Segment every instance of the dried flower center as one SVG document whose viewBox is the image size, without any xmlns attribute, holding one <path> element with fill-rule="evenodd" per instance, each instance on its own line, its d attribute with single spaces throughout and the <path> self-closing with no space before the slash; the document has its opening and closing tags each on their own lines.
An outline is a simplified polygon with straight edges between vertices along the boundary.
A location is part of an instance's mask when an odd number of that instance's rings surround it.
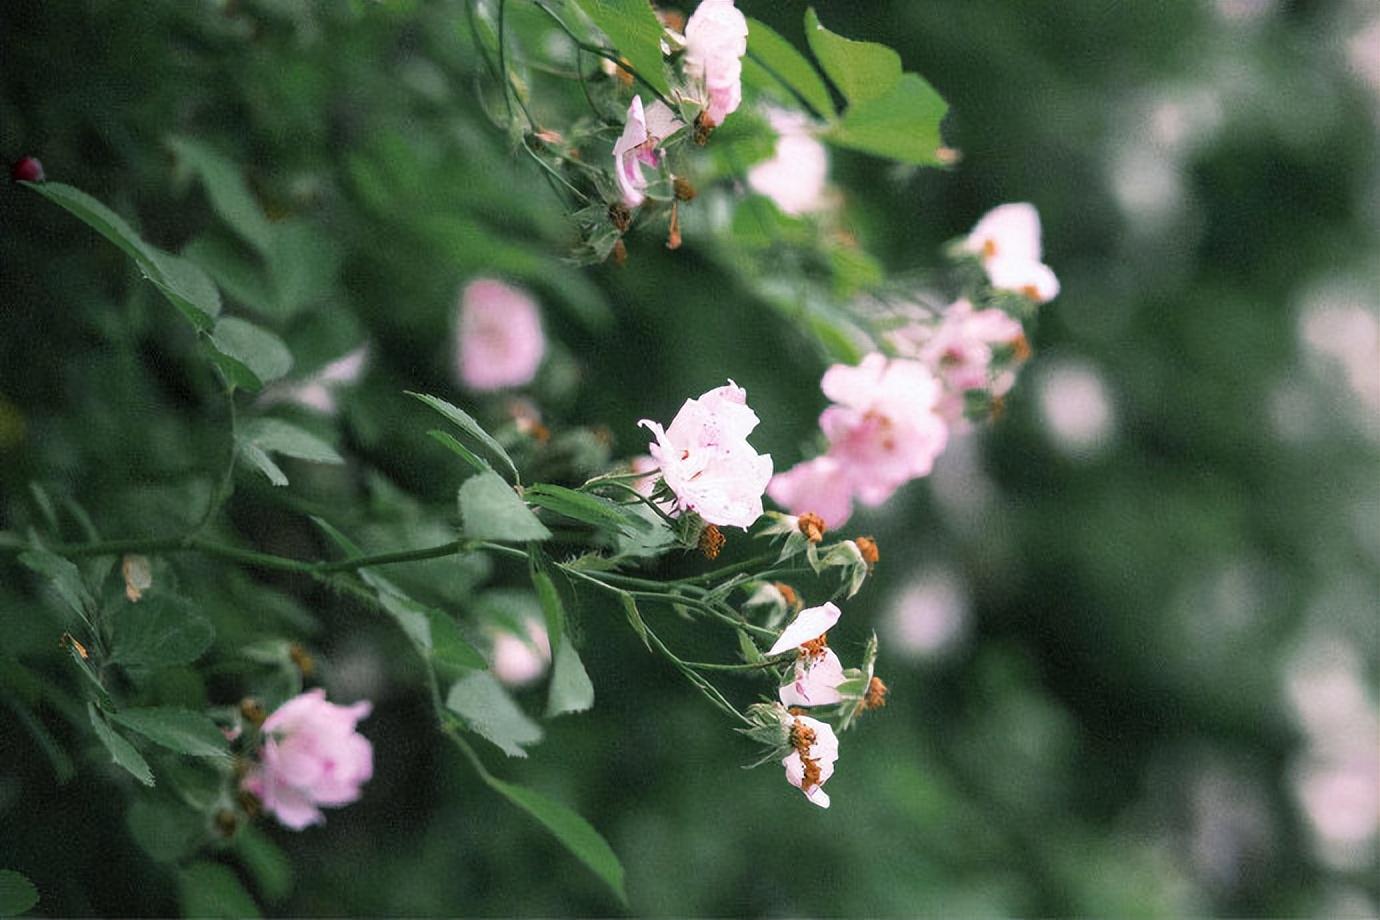
<svg viewBox="0 0 1380 920">
<path fill-rule="evenodd" d="M 854 541 L 862 558 L 870 568 L 876 565 L 879 560 L 879 551 L 876 543 L 874 539 L 869 537 L 858 537 Z"/>
<path fill-rule="evenodd" d="M 809 756 L 809 752 L 816 740 L 816 732 L 796 719 L 793 724 L 790 737 L 792 746 L 801 759 L 803 770 L 801 789 L 807 791 L 819 785 L 821 778 L 821 768 L 817 760 Z"/>
<path fill-rule="evenodd" d="M 714 524 L 707 524 L 701 532 L 698 543 L 698 550 L 709 560 L 716 559 L 725 544 L 726 539 L 720 529 Z"/>
<path fill-rule="evenodd" d="M 1023 362 L 1031 356 L 1032 350 L 1028 341 L 1025 335 L 1020 335 L 1012 342 L 1013 358 L 1016 362 Z"/>
<path fill-rule="evenodd" d="M 822 658 L 827 650 L 827 635 L 822 634 L 816 638 L 808 641 L 800 646 L 800 657 L 805 660 Z"/>
<path fill-rule="evenodd" d="M 673 181 L 674 194 L 676 199 L 680 201 L 687 202 L 692 200 L 696 197 L 697 192 L 693 184 L 688 180 L 682 177 L 676 176 Z"/>
<path fill-rule="evenodd" d="M 796 592 L 791 586 L 783 582 L 774 582 L 774 586 L 781 595 L 788 607 L 794 608 L 799 602 Z"/>
<path fill-rule="evenodd" d="M 990 259 L 996 257 L 998 249 L 995 239 L 988 238 L 983 242 L 982 251 L 982 255 L 983 259 Z"/>
<path fill-rule="evenodd" d="M 608 207 L 608 215 L 611 223 L 621 232 L 626 231 L 630 226 L 632 215 L 630 210 L 626 205 L 621 202 L 615 202 Z"/>
<path fill-rule="evenodd" d="M 1032 284 L 1027 284 L 1021 288 L 1021 292 L 1027 297 L 1032 300 L 1037 301 L 1040 299 L 1038 288 Z"/>
<path fill-rule="evenodd" d="M 823 518 L 812 512 L 806 512 L 798 517 L 798 528 L 807 538 L 810 543 L 819 544 L 822 540 L 827 528 Z"/>
<path fill-rule="evenodd" d="M 880 678 L 873 676 L 870 681 L 862 702 L 862 710 L 871 710 L 885 707 L 888 689 Z"/>
</svg>

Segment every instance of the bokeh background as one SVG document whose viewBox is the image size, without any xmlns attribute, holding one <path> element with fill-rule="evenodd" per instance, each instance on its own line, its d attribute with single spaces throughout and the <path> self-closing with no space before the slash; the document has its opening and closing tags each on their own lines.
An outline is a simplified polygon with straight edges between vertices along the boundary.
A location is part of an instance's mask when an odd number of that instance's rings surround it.
<svg viewBox="0 0 1380 920">
<path fill-rule="evenodd" d="M 751 747 L 603 609 L 580 609 L 578 638 L 598 694 L 593 711 L 554 722 L 530 760 L 490 764 L 588 816 L 625 860 L 632 913 L 650 915 L 1375 915 L 1380 804 L 1380 7 L 1368 0 L 1118 3 L 1105 0 L 819 0 L 820 18 L 838 33 L 890 43 L 951 102 L 945 137 L 964 157 L 952 171 L 918 171 L 834 153 L 848 228 L 893 272 L 935 265 L 940 247 L 1002 201 L 1036 203 L 1063 294 L 1039 313 L 1030 362 L 997 423 L 953 445 L 932 475 L 849 527 L 878 537 L 883 561 L 832 640 L 851 649 L 877 628 L 890 705 L 846 738 L 827 813 L 807 806 L 772 767 L 743 772 Z M 532 165 L 512 157 L 475 102 L 476 61 L 459 2 L 254 0 L 9 0 L 0 6 L 0 153 L 39 155 L 50 176 L 93 192 L 166 247 L 217 239 L 204 193 L 174 168 L 168 137 L 196 137 L 240 163 L 270 214 L 305 216 L 321 234 L 309 251 L 314 309 L 270 319 L 308 366 L 368 337 L 373 352 L 366 381 L 344 398 L 337 437 L 372 468 L 371 543 L 435 542 L 418 509 L 450 500 L 456 473 L 401 390 L 456 393 L 449 340 L 457 290 L 468 277 L 495 272 L 528 284 L 542 300 L 556 350 L 535 393 L 552 424 L 607 426 L 618 456 L 641 451 L 638 417 L 669 418 L 681 399 L 734 377 L 766 421 L 754 439 L 784 466 L 800 458 L 820 407 L 821 351 L 695 239 L 674 255 L 649 236 L 622 269 L 565 264 L 567 225 Z M 224 447 L 224 413 L 191 339 L 114 249 L 31 193 L 0 188 L 0 526 L 23 527 L 30 479 L 81 501 L 108 537 L 165 531 L 197 509 Z M 226 645 L 276 631 L 309 636 L 333 697 L 373 696 L 377 773 L 362 801 L 302 835 L 264 827 L 289 858 L 295 881 L 263 908 L 286 915 L 609 915 L 621 911 L 592 876 L 536 826 L 486 790 L 434 730 L 401 639 L 361 610 L 284 578 L 220 582 L 184 557 L 181 579 L 197 585 Z M 178 909 L 170 871 L 136 846 L 125 821 L 124 788 L 59 720 L 50 726 L 77 764 L 68 783 L 8 710 L 0 720 L 0 862 L 31 877 L 49 915 L 170 914 Z M 0 568 L 0 642 L 28 661 L 51 651 L 55 635 L 29 580 Z M 320 552 L 267 488 L 243 479 L 230 516 L 241 536 L 292 554 Z M 740 7 L 798 41 L 804 4 L 742 0 Z M 359 486 L 350 472 L 303 473 L 300 500 L 326 502 Z M 454 597 L 512 574 L 473 563 L 447 575 Z M 240 688 L 211 675 L 194 692 L 216 703 Z M 668 622 L 674 640 L 692 649 L 703 639 Z M 745 703 L 759 688 L 729 686 Z"/>
</svg>

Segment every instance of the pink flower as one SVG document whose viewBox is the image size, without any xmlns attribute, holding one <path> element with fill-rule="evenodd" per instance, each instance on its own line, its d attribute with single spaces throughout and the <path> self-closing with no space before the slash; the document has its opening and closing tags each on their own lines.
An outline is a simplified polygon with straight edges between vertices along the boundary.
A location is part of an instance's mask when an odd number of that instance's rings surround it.
<svg viewBox="0 0 1380 920">
<path fill-rule="evenodd" d="M 529 684 L 541 677 L 551 662 L 551 650 L 545 626 L 533 619 L 527 619 L 524 624 L 525 636 L 520 636 L 506 629 L 495 630 L 492 653 L 492 672 L 498 680 L 508 686 L 519 687 Z"/>
<path fill-rule="evenodd" d="M 785 706 L 817 706 L 840 702 L 842 698 L 837 688 L 845 679 L 842 666 L 836 654 L 827 647 L 826 634 L 839 620 L 842 612 L 832 602 L 803 610 L 778 638 L 768 654 L 772 656 L 796 647 L 800 652 L 795 664 L 793 681 L 779 688 L 779 698 Z"/>
<path fill-rule="evenodd" d="M 634 96 L 629 108 L 624 130 L 614 147 L 615 177 L 624 204 L 631 209 L 641 205 L 645 199 L 646 179 L 642 171 L 643 165 L 657 167 L 662 162 L 658 146 L 682 127 L 683 123 L 675 115 L 668 106 L 658 100 L 644 110 L 640 96 Z"/>
<path fill-rule="evenodd" d="M 1005 395 L 1015 380 L 1011 372 L 993 373 L 994 347 L 1020 347 L 1025 332 L 1019 321 L 997 307 L 975 311 L 971 302 L 962 298 L 946 309 L 937 323 L 920 324 L 901 330 L 893 336 L 893 341 L 901 351 L 923 362 L 943 382 L 945 391 L 940 401 L 938 411 L 952 426 L 963 419 L 964 393 L 970 390 L 984 390 L 996 396 Z"/>
<path fill-rule="evenodd" d="M 737 110 L 741 102 L 741 60 L 747 49 L 748 27 L 745 17 L 734 5 L 733 0 L 702 0 L 685 27 L 684 72 L 694 85 L 703 89 L 704 116 L 713 125 L 722 124 L 727 115 Z"/>
<path fill-rule="evenodd" d="M 545 352 L 545 342 L 537 304 L 527 292 L 488 278 L 474 280 L 462 290 L 458 326 L 458 375 L 462 384 L 470 390 L 487 391 L 524 386 L 534 378 Z"/>
<path fill-rule="evenodd" d="M 260 404 L 267 405 L 283 402 L 291 402 L 325 414 L 333 414 L 338 406 L 334 390 L 356 381 L 362 372 L 368 356 L 368 344 L 359 347 L 307 377 L 292 383 L 280 382 L 267 387 L 259 399 Z"/>
<path fill-rule="evenodd" d="M 748 184 L 754 191 L 771 199 L 781 211 L 789 215 L 799 215 L 819 210 L 824 206 L 828 169 L 828 154 L 823 144 L 813 135 L 811 121 L 801 114 L 782 110 L 771 110 L 767 116 L 777 135 L 773 157 L 754 166 L 748 172 Z"/>
<path fill-rule="evenodd" d="M 994 288 L 1022 293 L 1036 303 L 1045 303 L 1059 294 L 1059 283 L 1051 269 L 1042 263 L 1041 227 L 1038 213 L 1033 205 L 1025 202 L 1000 205 L 982 217 L 964 242 L 963 248 L 978 255 Z"/>
<path fill-rule="evenodd" d="M 748 528 L 763 512 L 761 497 L 772 475 L 771 455 L 759 455 L 745 438 L 758 425 L 758 417 L 746 404 L 746 392 L 730 380 L 728 384 L 685 402 L 668 428 L 647 419 L 639 422 L 656 436 L 648 451 L 659 464 L 664 481 L 676 497 L 676 511 L 696 511 L 707 523 Z"/>
<path fill-rule="evenodd" d="M 795 514 L 814 513 L 821 517 L 829 529 L 836 529 L 846 522 L 852 511 L 853 489 L 847 473 L 837 459 L 826 454 L 801 463 L 773 477 L 768 486 L 767 493 L 777 503 Z"/>
<path fill-rule="evenodd" d="M 317 688 L 296 696 L 275 710 L 263 723 L 261 760 L 243 780 L 243 787 L 260 799 L 265 809 L 274 814 L 281 823 L 296 831 L 325 820 L 318 806 L 340 806 L 359 799 L 361 785 L 373 776 L 372 744 L 355 730 L 358 722 L 369 715 L 372 705 L 366 700 L 345 707 L 326 702 L 324 690 Z"/>
<path fill-rule="evenodd" d="M 922 363 L 905 359 L 891 359 L 875 353 L 867 356 L 858 366 L 834 365 L 826 372 L 821 382 L 823 393 L 836 403 L 823 411 L 819 423 L 830 443 L 829 455 L 846 469 L 856 498 L 871 507 L 882 503 L 901 485 L 911 479 L 927 475 L 947 443 L 948 427 L 934 411 L 940 394 L 938 382 Z"/>
<path fill-rule="evenodd" d="M 838 755 L 838 741 L 833 729 L 826 723 L 803 715 L 790 717 L 789 736 L 793 749 L 781 762 L 785 769 L 788 782 L 800 789 L 812 803 L 824 808 L 830 806 L 830 796 L 820 788 L 832 776 Z"/>
</svg>

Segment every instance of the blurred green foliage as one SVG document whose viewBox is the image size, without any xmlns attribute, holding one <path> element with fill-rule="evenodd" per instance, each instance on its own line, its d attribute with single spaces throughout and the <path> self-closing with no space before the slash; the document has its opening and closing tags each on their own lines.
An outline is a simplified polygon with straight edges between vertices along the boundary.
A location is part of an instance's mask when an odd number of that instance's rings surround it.
<svg viewBox="0 0 1380 920">
<path fill-rule="evenodd" d="M 572 629 L 597 693 L 594 710 L 548 723 L 545 742 L 498 771 L 586 815 L 624 860 L 632 913 L 655 915 L 1039 915 L 1332 914 L 1377 903 L 1375 828 L 1348 859 L 1329 858 L 1298 789 L 1310 742 L 1290 703 L 1290 662 L 1318 634 L 1358 654 L 1374 712 L 1380 560 L 1376 409 L 1303 344 L 1298 330 L 1318 290 L 1339 283 L 1375 311 L 1380 282 L 1376 100 L 1347 68 L 1346 41 L 1363 23 L 1364 3 L 1198 4 L 945 0 L 822 3 L 819 16 L 839 32 L 889 43 L 950 102 L 945 140 L 964 155 L 956 169 L 920 171 L 836 152 L 848 229 L 893 273 L 915 272 L 994 203 L 1034 201 L 1065 293 L 1041 312 L 1035 354 L 1000 421 L 858 526 L 882 545 L 878 576 L 850 606 L 833 644 L 858 648 L 878 623 L 891 704 L 848 738 L 825 813 L 804 805 L 771 769 L 740 771 L 753 753 L 604 607 L 576 608 Z M 577 241 L 557 198 L 484 116 L 463 2 L 266 0 L 7 2 L 0 7 L 0 153 L 39 155 L 50 177 L 92 192 L 160 248 L 200 255 L 232 304 L 282 337 L 307 373 L 368 339 L 372 355 L 364 384 L 343 395 L 339 425 L 303 412 L 294 421 L 374 469 L 286 463 L 291 494 L 242 473 L 227 526 L 258 545 L 308 558 L 325 545 L 300 512 L 367 502 L 352 530 L 371 551 L 444 540 L 420 509 L 454 502 L 455 458 L 425 435 L 435 419 L 403 391 L 453 393 L 449 342 L 456 291 L 470 276 L 501 274 L 537 292 L 556 349 L 533 392 L 578 469 L 602 458 L 575 426 L 606 426 L 618 456 L 642 451 L 636 424 L 731 376 L 750 391 L 778 469 L 799 458 L 819 408 L 824 353 L 699 240 L 669 254 L 654 233 L 632 237 L 627 267 L 575 268 L 562 258 Z M 154 574 L 192 596 L 226 649 L 287 632 L 310 639 L 332 693 L 373 696 L 377 773 L 361 801 L 301 835 L 268 824 L 239 832 L 240 862 L 167 863 L 180 852 L 155 799 L 126 815 L 121 783 L 67 721 L 7 711 L 0 723 L 0 862 L 34 880 L 48 915 L 164 915 L 196 905 L 242 865 L 263 910 L 290 915 L 608 915 L 621 909 L 558 845 L 492 793 L 438 736 L 403 637 L 344 598 L 286 575 L 237 575 L 188 555 Z M 196 524 L 227 450 L 226 410 L 189 328 L 115 249 L 29 191 L 0 188 L 0 529 L 22 532 L 45 514 L 29 483 L 40 483 L 75 539 L 84 536 L 64 500 L 74 498 L 102 537 L 175 533 Z M 22 568 L 0 567 L 0 688 L 21 699 L 31 692 L 15 660 L 55 670 L 59 627 Z M 914 578 L 944 570 L 969 598 L 958 640 L 940 651 L 888 640 Z M 1052 423 L 1047 395 L 1071 368 L 1099 380 L 1110 421 L 1086 444 Z M 397 580 L 464 604 L 478 585 L 510 575 L 509 562 L 466 558 L 400 568 Z M 239 675 L 166 670 L 149 704 L 233 704 L 245 690 Z M 241 167 L 269 222 L 205 192 L 221 159 Z M 743 1 L 742 7 L 803 48 L 798 5 Z M 707 647 L 687 624 L 663 627 L 687 650 Z"/>
</svg>

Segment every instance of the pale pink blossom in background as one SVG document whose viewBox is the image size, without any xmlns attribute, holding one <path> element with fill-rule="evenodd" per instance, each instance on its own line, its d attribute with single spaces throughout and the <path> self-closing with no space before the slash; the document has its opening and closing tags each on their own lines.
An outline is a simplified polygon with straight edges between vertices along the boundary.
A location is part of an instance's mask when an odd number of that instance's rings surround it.
<svg viewBox="0 0 1380 920">
<path fill-rule="evenodd" d="M 648 449 L 660 467 L 663 479 L 676 497 L 676 511 L 696 511 L 707 523 L 747 528 L 762 515 L 762 495 L 773 473 L 771 455 L 759 455 L 746 439 L 759 422 L 757 415 L 746 404 L 746 391 L 732 382 L 685 402 L 668 428 L 647 419 L 638 422 L 656 436 Z"/>
<path fill-rule="evenodd" d="M 830 805 L 830 797 L 821 787 L 832 776 L 838 756 L 838 740 L 833 730 L 827 723 L 805 716 L 795 716 L 791 718 L 791 725 L 807 729 L 814 733 L 814 741 L 806 748 L 803 758 L 800 750 L 794 750 L 782 760 L 788 782 L 800 789 L 813 804 L 827 809 Z M 818 769 L 818 777 L 807 784 L 807 759 Z"/>
<path fill-rule="evenodd" d="M 693 84 L 704 91 L 705 117 L 714 125 L 722 124 L 725 118 L 739 107 L 742 96 L 741 77 L 742 67 L 741 60 L 747 49 L 748 26 L 745 18 L 731 0 L 702 0 L 685 27 L 684 72 Z"/>
<path fill-rule="evenodd" d="M 964 242 L 963 248 L 979 257 L 994 288 L 1021 293 L 1037 303 L 1045 303 L 1059 294 L 1059 282 L 1050 268 L 1042 263 L 1042 238 L 1040 221 L 1037 210 L 1030 203 L 1012 203 L 999 206 L 982 217 Z"/>
<path fill-rule="evenodd" d="M 629 460 L 630 472 L 640 477 L 632 482 L 632 488 L 645 497 L 650 497 L 656 489 L 658 479 L 659 467 L 658 461 L 650 455 L 639 455 Z"/>
<path fill-rule="evenodd" d="M 1019 321 L 996 307 L 976 311 L 970 301 L 961 299 L 948 307 L 940 316 L 938 324 L 916 324 L 915 331 L 903 331 L 897 338 L 914 342 L 914 353 L 944 384 L 945 391 L 939 403 L 939 414 L 952 425 L 963 418 L 963 393 L 969 390 L 984 390 L 995 396 L 1005 395 L 1014 381 L 1014 374 L 992 374 L 991 366 L 994 358 L 994 347 L 1013 346 L 1024 336 L 1023 328 Z"/>
<path fill-rule="evenodd" d="M 785 214 L 796 216 L 820 210 L 827 205 L 826 193 L 829 161 L 826 148 L 814 135 L 814 123 L 802 113 L 772 108 L 767 114 L 769 123 L 777 135 L 772 158 L 752 166 L 747 175 L 748 185 L 756 192 L 769 198 Z"/>
<path fill-rule="evenodd" d="M 836 459 L 826 454 L 797 464 L 788 470 L 773 477 L 768 486 L 767 493 L 774 501 L 794 514 L 814 513 L 821 517 L 829 529 L 836 529 L 844 524 L 851 515 L 853 494 L 848 474 Z"/>
<path fill-rule="evenodd" d="M 842 612 L 832 602 L 820 606 L 803 610 L 778 638 L 768 653 L 774 655 L 796 648 L 800 653 L 795 663 L 793 680 L 778 689 L 780 701 L 787 706 L 813 706 L 826 705 L 839 702 L 842 698 L 837 688 L 845 679 L 841 662 L 833 650 L 822 644 L 814 646 L 840 618 Z"/>
<path fill-rule="evenodd" d="M 1038 401 L 1050 440 L 1065 454 L 1077 458 L 1090 457 L 1102 451 L 1110 442 L 1115 424 L 1115 414 L 1111 396 L 1100 372 L 1091 365 L 1080 360 L 1067 359 L 1046 364 L 1038 385 Z"/>
<path fill-rule="evenodd" d="M 472 281 L 462 290 L 458 325 L 458 376 L 464 387 L 476 391 L 490 391 L 524 386 L 533 380 L 544 356 L 546 346 L 537 303 L 527 292 L 494 279 L 483 278 Z"/>
<path fill-rule="evenodd" d="M 875 353 L 866 356 L 858 366 L 838 364 L 828 369 L 820 382 L 823 393 L 835 403 L 820 415 L 820 426 L 830 443 L 829 455 L 838 461 L 848 473 L 855 497 L 865 505 L 876 506 L 887 500 L 906 481 L 927 475 L 948 441 L 948 426 L 935 411 L 941 390 L 931 371 L 917 360 L 891 359 Z"/>
<path fill-rule="evenodd" d="M 316 688 L 288 700 L 267 718 L 260 729 L 264 738 L 260 763 L 254 766 L 243 781 L 243 787 L 257 797 L 282 824 L 296 831 L 325 820 L 319 806 L 340 806 L 359 799 L 361 785 L 373 776 L 372 745 L 355 729 L 358 722 L 369 715 L 372 707 L 367 700 L 345 707 L 327 702 L 324 689 Z"/>
<path fill-rule="evenodd" d="M 646 179 L 642 171 L 642 166 L 658 167 L 661 161 L 659 145 L 682 127 L 683 123 L 666 105 L 658 100 L 644 110 L 641 96 L 634 96 L 629 108 L 624 130 L 614 147 L 615 177 L 624 204 L 631 209 L 641 205 L 645 199 Z"/>
<path fill-rule="evenodd" d="M 366 343 L 308 376 L 293 382 L 279 381 L 265 389 L 259 400 L 264 406 L 285 402 L 293 403 L 324 414 L 333 414 L 337 408 L 335 390 L 358 380 L 366 364 L 369 350 Z"/>
<path fill-rule="evenodd" d="M 493 637 L 492 660 L 492 672 L 499 681 L 511 687 L 520 687 L 531 683 L 543 675 L 551 662 L 551 651 L 548 635 L 544 625 L 530 618 L 523 623 L 525 636 L 520 636 L 506 629 L 495 630 Z"/>
</svg>

